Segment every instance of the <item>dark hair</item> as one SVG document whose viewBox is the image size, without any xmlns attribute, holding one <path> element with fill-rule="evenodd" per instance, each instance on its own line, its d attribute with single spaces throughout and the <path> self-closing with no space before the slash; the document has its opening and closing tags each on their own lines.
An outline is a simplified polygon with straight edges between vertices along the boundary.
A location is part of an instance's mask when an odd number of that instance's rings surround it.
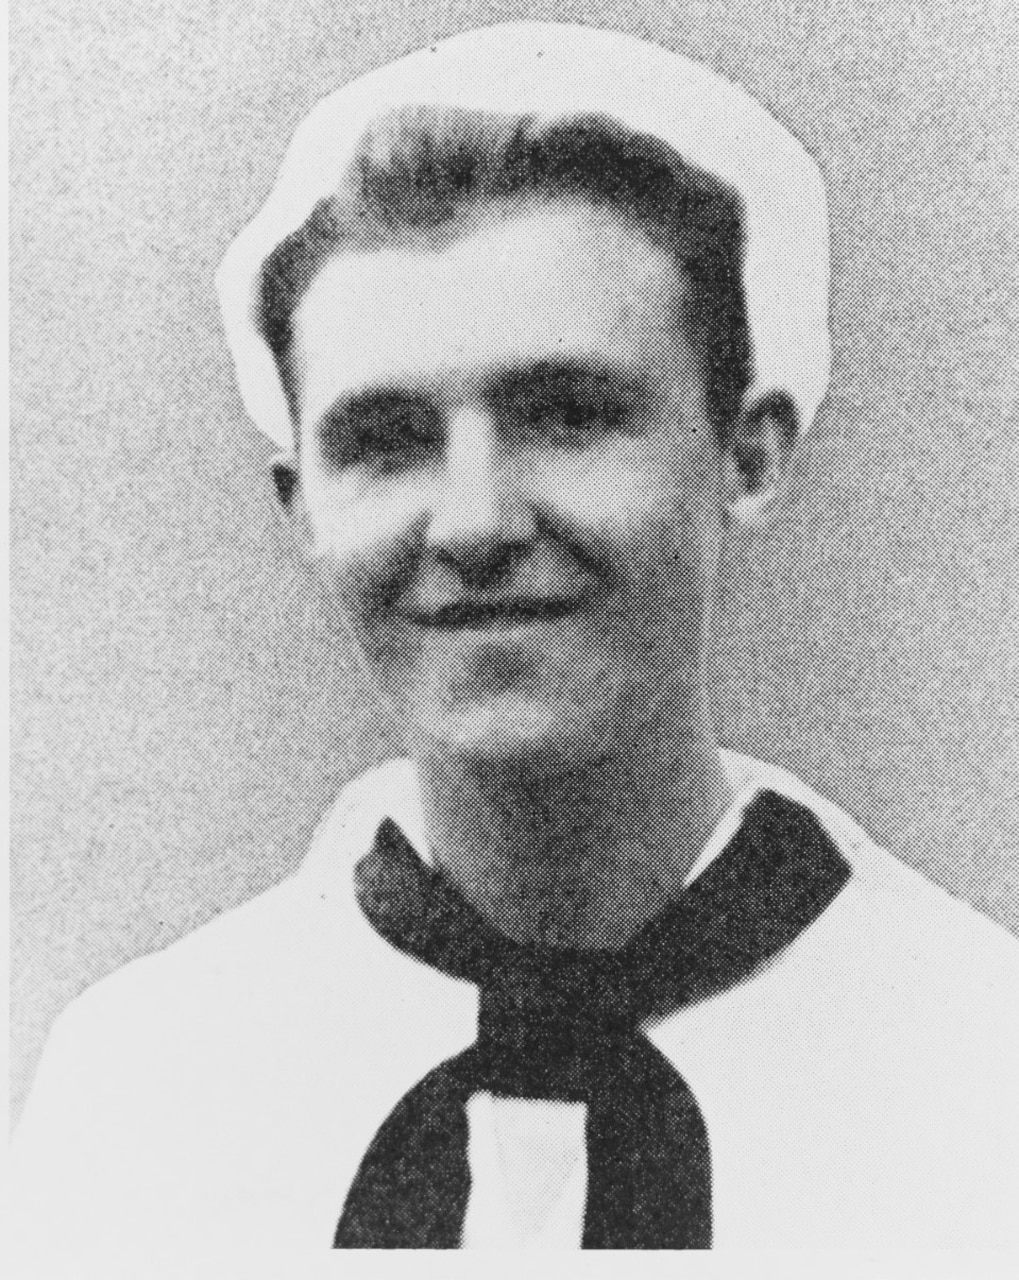
<svg viewBox="0 0 1019 1280">
<path fill-rule="evenodd" d="M 712 175 L 687 163 L 669 146 L 654 136 L 635 133 L 608 116 L 594 115 L 559 120 L 422 106 L 401 108 L 380 118 L 366 133 L 336 191 L 319 202 L 304 224 L 278 245 L 262 267 L 258 321 L 276 360 L 293 412 L 296 393 L 290 359 L 293 317 L 302 296 L 325 261 L 343 251 L 366 251 L 453 239 L 490 205 L 532 199 L 580 198 L 595 206 L 610 208 L 674 257 L 690 287 L 684 292 L 684 318 L 703 361 L 708 406 L 719 437 L 725 440 L 753 373 L 742 277 L 744 239 L 742 202 L 737 194 Z"/>
</svg>

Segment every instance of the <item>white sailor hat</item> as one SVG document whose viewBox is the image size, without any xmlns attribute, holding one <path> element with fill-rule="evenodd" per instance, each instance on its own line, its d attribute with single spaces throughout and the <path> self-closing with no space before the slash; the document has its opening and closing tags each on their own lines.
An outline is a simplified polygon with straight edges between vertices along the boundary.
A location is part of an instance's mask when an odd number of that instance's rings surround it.
<svg viewBox="0 0 1019 1280">
<path fill-rule="evenodd" d="M 242 400 L 255 426 L 283 448 L 293 445 L 292 420 L 276 363 L 257 322 L 260 273 L 267 257 L 286 236 L 300 227 L 321 199 L 335 190 L 368 126 L 380 116 L 403 105 L 431 105 L 559 118 L 594 113 L 609 115 L 636 132 L 657 135 L 686 160 L 717 176 L 742 196 L 745 216 L 744 285 L 755 372 L 750 395 L 784 391 L 795 402 L 800 430 L 808 430 L 826 390 L 830 366 L 828 315 L 829 241 L 826 194 L 820 171 L 800 142 L 744 90 L 692 60 L 633 37 L 590 27 L 550 23 L 509 23 L 466 32 L 380 67 L 331 93 L 318 103 L 296 130 L 264 207 L 230 244 L 215 281 Z"/>
</svg>

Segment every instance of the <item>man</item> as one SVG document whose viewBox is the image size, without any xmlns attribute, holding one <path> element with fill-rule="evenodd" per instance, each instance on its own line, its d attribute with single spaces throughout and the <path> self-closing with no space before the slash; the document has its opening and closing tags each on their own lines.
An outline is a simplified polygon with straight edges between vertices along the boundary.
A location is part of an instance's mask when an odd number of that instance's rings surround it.
<svg viewBox="0 0 1019 1280">
<path fill-rule="evenodd" d="M 97 986 L 60 1021 L 24 1124 L 23 1180 L 38 1237 L 54 1222 L 75 1248 L 170 1242 L 175 1247 L 519 1247 L 613 1248 L 991 1246 L 1009 1241 L 1016 1189 L 1016 952 L 1011 939 L 877 850 L 851 820 L 784 773 L 718 748 L 705 684 L 722 542 L 764 510 L 827 381 L 827 233 L 821 180 L 800 146 L 744 94 L 681 58 L 605 32 L 529 24 L 472 32 L 379 71 L 329 97 L 300 129 L 265 209 L 232 246 L 218 280 L 228 334 L 250 416 L 281 446 L 273 483 L 313 579 L 404 732 L 409 755 L 353 783 L 324 822 L 300 875 L 226 918 Z"/>
</svg>

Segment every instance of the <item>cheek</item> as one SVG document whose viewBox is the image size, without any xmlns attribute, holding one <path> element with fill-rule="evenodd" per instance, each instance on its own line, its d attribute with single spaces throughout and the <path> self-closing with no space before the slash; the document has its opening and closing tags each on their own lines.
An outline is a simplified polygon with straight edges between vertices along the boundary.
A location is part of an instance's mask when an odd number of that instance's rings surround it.
<svg viewBox="0 0 1019 1280">
<path fill-rule="evenodd" d="M 677 457 L 644 447 L 647 441 L 625 441 L 612 448 L 545 469 L 542 492 L 551 518 L 583 548 L 602 561 L 604 568 L 623 583 L 654 585 L 661 591 L 673 592 L 711 572 L 722 527 L 718 480 L 709 463 L 695 453 Z"/>
<path fill-rule="evenodd" d="M 359 496 L 323 487 L 309 495 L 307 507 L 315 575 L 358 632 L 370 624 L 378 611 L 391 601 L 409 574 L 419 550 L 424 518 L 419 503 L 414 503 L 404 491 L 373 488 L 372 494 Z"/>
</svg>

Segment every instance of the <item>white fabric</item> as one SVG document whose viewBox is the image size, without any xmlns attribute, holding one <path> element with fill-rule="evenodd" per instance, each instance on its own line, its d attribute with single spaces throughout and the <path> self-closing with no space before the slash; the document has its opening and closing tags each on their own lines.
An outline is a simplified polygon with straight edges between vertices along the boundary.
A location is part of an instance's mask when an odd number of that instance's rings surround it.
<svg viewBox="0 0 1019 1280">
<path fill-rule="evenodd" d="M 736 833 L 742 823 L 744 812 L 751 801 L 762 789 L 757 782 L 752 781 L 739 787 L 730 804 L 707 839 L 701 852 L 689 869 L 683 881 L 684 887 L 688 887 L 698 878 L 726 847 Z"/>
<path fill-rule="evenodd" d="M 695 62 L 651 44 L 607 30 L 553 23 L 512 23 L 468 31 L 368 73 L 325 97 L 297 128 L 266 204 L 230 245 L 215 280 L 242 399 L 255 426 L 284 448 L 292 443 L 292 423 L 273 357 L 255 323 L 256 286 L 261 267 L 272 250 L 304 221 L 320 198 L 333 190 L 369 123 L 388 110 L 406 104 L 434 104 L 500 112 L 537 113 L 553 118 L 592 112 L 609 114 L 636 131 L 658 135 L 684 157 L 722 179 L 743 195 L 747 236 L 744 282 L 757 378 L 751 391 L 785 390 L 797 405 L 801 428 L 808 428 L 825 393 L 830 363 L 828 320 L 829 240 L 826 196 L 819 170 L 797 139 L 742 89 Z"/>
<path fill-rule="evenodd" d="M 15 1143 L 15 1223 L 32 1258 L 63 1249 L 69 1265 L 23 1265 L 16 1275 L 68 1275 L 108 1274 L 115 1259 L 144 1258 L 129 1274 L 156 1275 L 153 1261 L 186 1252 L 190 1265 L 171 1274 L 200 1274 L 192 1260 L 221 1253 L 328 1250 L 347 1189 L 370 1142 L 399 1099 L 431 1069 L 474 1041 L 477 991 L 397 952 L 371 929 L 356 906 L 350 873 L 386 813 L 411 830 L 419 807 L 412 766 L 396 761 L 352 783 L 322 825 L 300 874 L 158 954 L 136 961 L 90 989 L 56 1023 Z M 649 1037 L 693 1089 L 708 1127 L 712 1159 L 715 1248 L 992 1248 L 1019 1244 L 1019 1112 L 1017 1108 L 1019 949 L 1012 937 L 875 847 L 852 820 L 782 771 L 728 754 L 733 787 L 769 786 L 811 806 L 853 867 L 853 876 L 830 908 L 770 965 L 739 986 L 648 1027 Z"/>
<path fill-rule="evenodd" d="M 468 1154 L 471 1188 L 464 1224 L 462 1248 L 486 1248 L 579 1249 L 581 1243 L 587 1187 L 586 1135 L 587 1108 L 584 1104 L 494 1097 L 490 1092 L 474 1094 L 467 1104 L 469 1132 Z"/>
</svg>

